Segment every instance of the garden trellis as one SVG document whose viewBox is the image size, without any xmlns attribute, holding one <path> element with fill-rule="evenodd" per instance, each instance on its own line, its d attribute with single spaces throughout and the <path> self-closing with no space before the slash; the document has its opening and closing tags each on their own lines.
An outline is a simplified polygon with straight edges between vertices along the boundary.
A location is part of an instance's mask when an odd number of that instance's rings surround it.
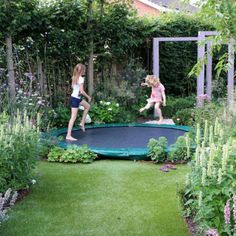
<svg viewBox="0 0 236 236">
<path fill-rule="evenodd" d="M 198 31 L 198 37 L 159 37 L 153 39 L 153 74 L 159 77 L 160 71 L 160 67 L 159 63 L 160 61 L 160 57 L 159 48 L 160 42 L 189 42 L 194 41 L 198 42 L 197 61 L 199 62 L 203 62 L 206 54 L 207 60 L 205 67 L 205 63 L 202 63 L 200 72 L 197 78 L 197 105 L 202 107 L 202 102 L 199 98 L 206 93 L 211 100 L 212 94 L 212 56 L 211 54 L 212 40 L 207 37 L 211 36 L 215 36 L 219 34 L 218 32 L 214 31 Z M 227 85 L 227 98 L 228 104 L 231 108 L 233 106 L 234 98 L 234 41 L 235 40 L 231 39 L 228 44 L 228 71 L 227 78 L 228 76 Z M 206 92 L 205 89 L 205 83 L 206 85 Z"/>
</svg>

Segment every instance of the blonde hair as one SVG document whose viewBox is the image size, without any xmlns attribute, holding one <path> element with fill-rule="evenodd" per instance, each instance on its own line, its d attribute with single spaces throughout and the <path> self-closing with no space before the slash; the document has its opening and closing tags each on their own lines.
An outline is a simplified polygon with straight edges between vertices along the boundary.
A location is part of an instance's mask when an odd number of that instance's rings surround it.
<svg viewBox="0 0 236 236">
<path fill-rule="evenodd" d="M 160 79 L 154 75 L 147 75 L 145 79 L 145 81 L 149 86 L 156 87 L 159 83 L 160 85 Z"/>
<path fill-rule="evenodd" d="M 83 75 L 84 71 L 85 73 L 85 65 L 84 65 L 80 63 L 78 63 L 74 68 L 72 78 L 72 86 L 76 84 L 78 81 L 80 76 Z"/>
</svg>

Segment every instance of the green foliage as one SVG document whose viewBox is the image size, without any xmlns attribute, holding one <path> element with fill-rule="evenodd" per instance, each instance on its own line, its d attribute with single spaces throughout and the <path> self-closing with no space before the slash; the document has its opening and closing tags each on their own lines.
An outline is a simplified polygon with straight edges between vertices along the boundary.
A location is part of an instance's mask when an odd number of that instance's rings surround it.
<svg viewBox="0 0 236 236">
<path fill-rule="evenodd" d="M 187 178 L 186 187 L 183 196 L 184 204 L 187 215 L 193 217 L 199 226 L 200 234 L 206 233 L 206 230 L 211 229 L 217 229 L 220 235 L 230 235 L 227 230 L 228 226 L 225 224 L 224 213 L 224 209 L 226 201 L 231 198 L 235 193 L 236 166 L 235 157 L 235 144 L 230 137 L 224 124 L 219 123 L 219 119 L 216 119 L 214 126 L 210 125 L 207 121 L 204 126 L 203 132 L 200 132 L 200 127 L 198 125 L 196 139 L 197 147 L 194 155 L 194 159 L 191 163 L 191 168 L 192 170 L 190 174 Z"/>
<path fill-rule="evenodd" d="M 198 110 L 197 109 L 187 108 L 185 109 L 184 109 L 177 111 L 177 113 L 172 117 L 175 124 L 180 125 L 182 125 L 193 126 L 195 121 L 194 111 Z"/>
<path fill-rule="evenodd" d="M 71 112 L 69 106 L 65 107 L 62 103 L 61 105 L 55 108 L 54 113 L 55 111 L 54 119 L 52 121 L 52 126 L 55 127 L 67 127 L 71 114 Z"/>
<path fill-rule="evenodd" d="M 5 124 L 8 122 L 10 117 L 9 117 L 5 111 L 1 113 L 0 114 L 0 125 Z"/>
<path fill-rule="evenodd" d="M 156 163 L 160 162 L 164 162 L 166 159 L 167 140 L 165 137 L 160 137 L 158 140 L 154 139 L 153 138 L 149 140 L 148 147 L 148 155 L 151 159 L 152 160 L 156 162 Z"/>
<path fill-rule="evenodd" d="M 189 108 L 194 108 L 195 106 L 196 99 L 195 96 L 183 97 L 178 97 L 168 96 L 167 94 L 167 103 L 166 101 L 167 106 L 163 107 L 162 110 L 164 116 L 168 118 L 172 118 L 172 117 L 177 115 L 178 112 L 184 109 Z"/>
<path fill-rule="evenodd" d="M 184 109 L 179 111 L 172 117 L 175 123 L 179 125 L 195 126 L 196 123 L 203 125 L 205 122 L 205 120 L 208 120 L 210 124 L 212 124 L 213 125 L 215 121 L 215 118 L 221 116 L 223 112 L 223 110 L 220 102 L 213 102 L 209 103 L 206 103 L 203 107 L 193 108 L 195 109 L 190 108 Z"/>
<path fill-rule="evenodd" d="M 98 123 L 114 123 L 120 120 L 119 115 L 120 110 L 119 103 L 118 103 L 114 101 L 107 101 L 101 100 L 99 103 L 95 104 L 91 107 L 90 115 L 93 122 Z"/>
<path fill-rule="evenodd" d="M 12 121 L 4 124 L 0 124 L 0 151 L 0 192 L 4 192 L 7 188 L 11 188 L 17 190 L 28 187 L 32 178 L 32 170 L 34 169 L 39 152 L 39 133 L 36 127 L 25 113 L 24 113 L 23 117 L 19 112 L 16 117 L 12 117 Z"/>
<path fill-rule="evenodd" d="M 35 15 L 37 4 L 37 0 L 27 1 L 29 0 L 0 0 L 0 31 L 4 33 L 5 34 L 18 35 L 16 34 L 25 30 L 29 30 L 31 21 Z"/>
<path fill-rule="evenodd" d="M 188 134 L 187 135 L 178 137 L 177 141 L 173 144 L 170 146 L 170 150 L 168 154 L 168 158 L 167 159 L 172 162 L 187 162 L 191 160 L 192 154 L 191 142 L 189 137 Z"/>
<path fill-rule="evenodd" d="M 89 150 L 87 145 L 83 145 L 82 147 L 78 147 L 74 145 L 71 145 L 65 150 L 59 147 L 55 147 L 51 149 L 50 153 L 48 155 L 48 161 L 53 162 L 75 163 L 82 163 L 86 164 L 94 162 L 93 161 L 97 156 L 95 153 Z"/>
</svg>

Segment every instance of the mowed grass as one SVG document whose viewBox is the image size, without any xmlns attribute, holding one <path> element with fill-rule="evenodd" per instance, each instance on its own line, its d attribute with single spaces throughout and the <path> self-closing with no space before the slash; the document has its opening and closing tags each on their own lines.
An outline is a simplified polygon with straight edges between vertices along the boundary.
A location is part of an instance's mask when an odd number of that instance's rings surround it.
<svg viewBox="0 0 236 236">
<path fill-rule="evenodd" d="M 145 162 L 141 162 L 109 160 L 100 160 L 88 165 L 76 164 L 64 164 L 43 162 L 39 162 L 37 170 L 37 182 L 31 190 L 29 195 L 22 201 L 18 202 L 10 212 L 10 219 L 0 227 L 0 235 L 3 236 L 75 236 L 86 235 L 97 236 L 131 236 L 136 235 L 149 236 L 183 236 L 188 235 L 187 227 L 181 213 L 181 206 L 177 191 L 185 183 L 185 176 L 189 169 L 186 165 L 179 165 L 176 170 L 166 173 L 159 171 L 160 166 Z"/>
</svg>

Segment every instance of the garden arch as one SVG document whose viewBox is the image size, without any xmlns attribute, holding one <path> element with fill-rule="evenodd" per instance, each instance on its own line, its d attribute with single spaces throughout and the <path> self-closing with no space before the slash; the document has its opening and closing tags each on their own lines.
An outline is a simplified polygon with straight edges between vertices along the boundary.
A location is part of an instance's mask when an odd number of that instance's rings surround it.
<svg viewBox="0 0 236 236">
<path fill-rule="evenodd" d="M 201 70 L 198 76 L 197 81 L 197 105 L 202 107 L 202 101 L 199 99 L 200 95 L 207 94 L 211 100 L 212 94 L 212 57 L 210 51 L 211 51 L 212 41 L 209 39 L 207 39 L 207 36 L 215 36 L 219 34 L 218 32 L 214 31 L 198 31 L 198 37 L 159 37 L 153 39 L 153 74 L 159 77 L 160 71 L 159 60 L 160 62 L 159 46 L 160 42 L 182 42 L 186 41 L 187 42 L 194 41 L 198 42 L 197 61 L 203 61 L 206 54 L 207 58 L 207 64 L 202 63 Z M 229 66 L 228 70 L 227 91 L 227 101 L 229 106 L 232 107 L 234 100 L 234 40 L 232 39 L 228 44 L 228 62 Z M 206 92 L 205 89 L 205 83 L 206 85 Z"/>
</svg>

